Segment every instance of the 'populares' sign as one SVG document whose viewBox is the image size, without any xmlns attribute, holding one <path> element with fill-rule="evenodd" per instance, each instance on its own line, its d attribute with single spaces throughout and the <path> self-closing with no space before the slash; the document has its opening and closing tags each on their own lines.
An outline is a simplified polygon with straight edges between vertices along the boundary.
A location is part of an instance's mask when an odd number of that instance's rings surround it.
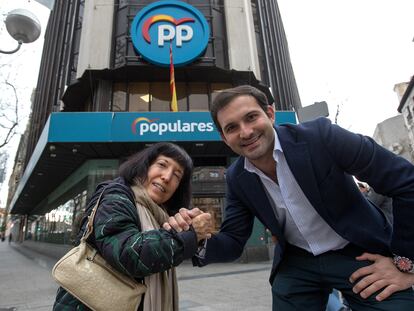
<svg viewBox="0 0 414 311">
<path fill-rule="evenodd" d="M 203 53 L 207 46 L 209 38 L 209 28 L 205 17 L 195 8 L 189 4 L 178 1 L 160 1 L 151 4 L 143 8 L 136 16 L 133 21 L 131 28 L 132 41 L 134 46 L 144 59 L 156 65 L 163 66 L 168 66 L 170 63 L 169 49 L 171 44 L 173 55 L 174 65 L 177 66 L 188 64 L 196 59 Z"/>
</svg>

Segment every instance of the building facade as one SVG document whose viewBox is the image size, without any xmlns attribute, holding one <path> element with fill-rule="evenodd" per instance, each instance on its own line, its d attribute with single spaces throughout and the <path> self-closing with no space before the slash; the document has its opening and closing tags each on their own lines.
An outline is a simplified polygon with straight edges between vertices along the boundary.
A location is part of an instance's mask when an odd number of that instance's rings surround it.
<svg viewBox="0 0 414 311">
<path fill-rule="evenodd" d="M 407 148 L 410 153 L 411 158 L 414 159 L 414 119 L 413 121 L 414 115 L 414 75 L 408 83 L 400 83 L 395 86 L 395 90 L 397 93 L 400 101 L 398 109 L 398 112 L 402 114 L 406 131 L 408 135 L 409 141 Z"/>
<path fill-rule="evenodd" d="M 15 182 L 9 195 L 8 211 L 15 215 L 21 215 L 18 226 L 26 245 L 53 252 L 52 245 L 63 250 L 73 242 L 79 221 L 88 199 L 99 182 L 116 176 L 119 163 L 131 154 L 156 141 L 173 141 L 187 150 L 196 165 L 193 180 L 193 206 L 212 212 L 216 231 L 221 224 L 225 202 L 225 169 L 236 157 L 223 143 L 210 118 L 209 107 L 217 91 L 237 85 L 249 84 L 260 88 L 277 107 L 277 122 L 296 122 L 294 113 L 301 105 L 289 55 L 286 37 L 276 1 L 252 0 L 190 0 L 186 1 L 104 0 L 69 0 L 56 2 L 51 13 L 45 36 L 45 42 L 27 137 L 20 153 L 19 171 L 13 174 Z M 265 229 L 257 224 L 245 252 L 245 259 L 267 257 Z M 173 57 L 178 112 L 171 112 L 170 70 L 168 62 L 162 62 L 166 58 Z M 192 59 L 185 59 L 187 54 L 196 53 Z M 206 42 L 201 49 L 197 40 Z M 204 39 L 199 37 L 204 30 Z M 146 43 L 152 45 L 145 50 Z"/>
<path fill-rule="evenodd" d="M 409 161 L 413 163 L 412 152 L 411 153 L 410 140 L 404 122 L 403 115 L 398 115 L 387 119 L 377 124 L 373 135 L 373 139 L 379 144 L 384 147 L 396 154 L 403 157 Z"/>
</svg>

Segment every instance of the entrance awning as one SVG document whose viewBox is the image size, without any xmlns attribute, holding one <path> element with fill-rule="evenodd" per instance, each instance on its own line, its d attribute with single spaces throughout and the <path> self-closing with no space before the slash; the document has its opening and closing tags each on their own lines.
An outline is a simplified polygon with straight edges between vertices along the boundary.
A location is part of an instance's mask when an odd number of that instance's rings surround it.
<svg viewBox="0 0 414 311">
<path fill-rule="evenodd" d="M 213 125 L 208 112 L 147 113 L 107 112 L 93 112 L 77 113 L 61 112 L 51 114 L 21 179 L 11 202 L 9 210 L 12 214 L 31 214 L 36 210 L 36 206 L 63 182 L 88 159 L 116 159 L 128 156 L 152 143 L 160 141 L 172 141 L 182 146 L 193 158 L 196 164 L 199 159 L 201 165 L 209 165 L 204 158 L 209 156 L 214 166 L 214 159 L 233 154 L 221 140 Z"/>
<path fill-rule="evenodd" d="M 58 112 L 50 115 L 39 140 L 21 179 L 8 210 L 13 214 L 32 214 L 39 210 L 38 205 L 84 163 L 89 159 L 117 159 L 126 157 L 154 142 L 165 141 L 175 142 L 181 146 L 190 154 L 193 159 L 195 166 L 222 166 L 227 164 L 227 157 L 236 155 L 221 141 L 220 135 L 213 125 L 209 112 Z M 295 113 L 290 111 L 276 112 L 277 123 L 296 123 Z"/>
</svg>

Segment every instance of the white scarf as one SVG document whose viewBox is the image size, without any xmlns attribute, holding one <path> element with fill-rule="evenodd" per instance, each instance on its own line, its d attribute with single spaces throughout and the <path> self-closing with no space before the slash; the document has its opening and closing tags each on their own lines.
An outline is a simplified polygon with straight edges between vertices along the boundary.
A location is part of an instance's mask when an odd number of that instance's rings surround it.
<svg viewBox="0 0 414 311">
<path fill-rule="evenodd" d="M 144 298 L 144 311 L 179 311 L 178 304 L 178 287 L 175 268 L 171 268 L 170 270 L 150 275 L 144 279 L 147 289 Z M 161 228 L 161 225 L 168 220 L 168 214 L 150 198 L 145 189 L 139 184 L 131 187 L 134 193 L 136 201 L 136 205 L 141 225 L 142 232 Z"/>
</svg>

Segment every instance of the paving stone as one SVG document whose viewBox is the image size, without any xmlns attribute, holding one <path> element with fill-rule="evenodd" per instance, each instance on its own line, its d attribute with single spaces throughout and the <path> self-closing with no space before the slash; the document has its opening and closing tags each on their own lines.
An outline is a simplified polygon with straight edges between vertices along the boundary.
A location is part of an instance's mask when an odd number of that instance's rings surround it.
<svg viewBox="0 0 414 311">
<path fill-rule="evenodd" d="M 188 261 L 177 267 L 180 302 L 180 311 L 260 311 L 271 310 L 271 289 L 268 280 L 272 262 L 267 262 L 243 264 L 239 263 L 215 264 L 201 268 L 195 267 Z M 0 311 L 51 311 L 58 286 L 54 281 L 51 275 L 51 269 L 57 260 L 32 251 L 19 244 L 0 243 Z"/>
</svg>

